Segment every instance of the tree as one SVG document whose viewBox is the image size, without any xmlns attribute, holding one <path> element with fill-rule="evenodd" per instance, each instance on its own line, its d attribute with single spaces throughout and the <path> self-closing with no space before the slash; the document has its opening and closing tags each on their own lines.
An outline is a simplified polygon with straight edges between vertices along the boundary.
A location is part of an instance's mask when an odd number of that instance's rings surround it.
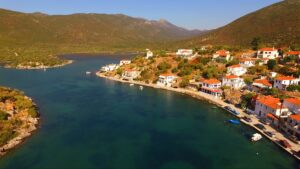
<svg viewBox="0 0 300 169">
<path fill-rule="evenodd" d="M 268 68 L 269 70 L 273 70 L 276 65 L 277 65 L 277 61 L 273 59 L 270 59 L 267 63 Z"/>
<path fill-rule="evenodd" d="M 159 65 L 157 67 L 159 70 L 164 71 L 171 68 L 171 65 L 168 63 L 164 61 L 164 62 L 159 63 Z"/>
<path fill-rule="evenodd" d="M 181 88 L 184 88 L 188 86 L 189 85 L 189 81 L 188 78 L 183 78 L 179 85 Z"/>
<path fill-rule="evenodd" d="M 258 50 L 260 47 L 262 43 L 262 41 L 260 37 L 257 37 L 253 38 L 253 39 L 251 43 L 253 51 L 254 50 Z"/>
</svg>

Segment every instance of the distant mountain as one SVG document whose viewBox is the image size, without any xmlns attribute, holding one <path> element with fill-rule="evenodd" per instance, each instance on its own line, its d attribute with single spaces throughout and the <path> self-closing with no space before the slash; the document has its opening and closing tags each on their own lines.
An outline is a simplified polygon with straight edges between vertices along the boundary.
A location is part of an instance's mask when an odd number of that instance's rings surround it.
<svg viewBox="0 0 300 169">
<path fill-rule="evenodd" d="M 264 43 L 275 46 L 300 44 L 300 0 L 285 0 L 262 9 L 244 16 L 225 26 L 211 31 L 208 33 L 191 39 L 180 43 L 191 46 L 205 44 L 232 45 L 250 45 L 251 41 L 256 37 L 261 38 Z"/>
<path fill-rule="evenodd" d="M 78 45 L 82 44 L 86 45 L 89 44 L 110 47 L 137 47 L 141 46 L 146 47 L 147 44 L 152 44 L 160 42 L 168 42 L 192 37 L 201 33 L 201 31 L 190 31 L 176 26 L 164 20 L 154 21 L 131 17 L 119 14 L 118 15 L 96 14 L 84 14 L 62 15 L 48 15 L 41 13 L 22 13 L 0 9 L 0 41 L 4 44 L 4 42 L 23 44 L 38 44 L 42 43 L 53 44 L 74 44 Z"/>
</svg>

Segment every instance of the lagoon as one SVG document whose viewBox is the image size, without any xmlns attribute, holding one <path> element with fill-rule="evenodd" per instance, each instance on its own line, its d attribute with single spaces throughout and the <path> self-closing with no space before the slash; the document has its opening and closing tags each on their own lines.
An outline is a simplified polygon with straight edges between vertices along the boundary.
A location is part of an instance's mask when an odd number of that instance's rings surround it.
<svg viewBox="0 0 300 169">
<path fill-rule="evenodd" d="M 218 108 L 213 110 L 214 105 L 175 92 L 146 88 L 141 92 L 137 86 L 131 87 L 127 84 L 121 83 L 99 78 L 94 75 L 85 75 L 86 71 L 96 72 L 100 67 L 109 63 L 116 63 L 127 56 L 78 56 L 72 55 L 67 57 L 76 60 L 73 64 L 58 69 L 50 69 L 45 72 L 40 70 L 20 70 L 0 68 L 0 85 L 8 86 L 22 90 L 39 105 L 41 116 L 41 125 L 35 134 L 18 147 L 0 159 L 0 168 L 7 169 L 24 169 L 28 168 L 45 169 L 62 168 L 79 169 L 83 168 L 126 169 L 195 169 L 203 168 L 210 169 L 228 168 L 285 169 L 300 167 L 297 161 L 288 154 L 266 139 L 256 143 L 250 142 L 248 136 L 256 131 L 244 125 L 236 126 L 224 122 L 234 117 Z"/>
</svg>

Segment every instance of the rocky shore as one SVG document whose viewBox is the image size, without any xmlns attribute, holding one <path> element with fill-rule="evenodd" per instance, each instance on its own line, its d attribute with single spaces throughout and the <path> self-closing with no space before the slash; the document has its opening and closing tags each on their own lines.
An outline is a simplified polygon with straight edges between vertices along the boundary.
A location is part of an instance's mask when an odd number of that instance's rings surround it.
<svg viewBox="0 0 300 169">
<path fill-rule="evenodd" d="M 32 135 L 32 134 L 37 128 L 39 120 L 38 118 L 28 118 L 27 125 L 28 125 L 27 128 L 18 129 L 15 131 L 19 133 L 19 135 L 18 136 L 7 142 L 8 143 L 0 147 L 0 156 L 2 156 L 9 152 L 9 150 L 16 148 L 19 145 L 27 138 Z"/>
<path fill-rule="evenodd" d="M 255 115 L 251 115 L 247 114 L 244 110 L 237 108 L 230 104 L 226 103 L 222 100 L 214 97 L 205 93 L 200 92 L 191 90 L 190 89 L 176 88 L 159 86 L 155 84 L 148 84 L 144 82 L 136 81 L 126 81 L 116 77 L 110 77 L 100 72 L 98 72 L 95 74 L 99 77 L 103 78 L 124 83 L 133 84 L 150 87 L 154 88 L 167 90 L 176 92 L 189 95 L 197 99 L 204 100 L 205 100 L 220 107 L 224 109 L 224 107 L 229 106 L 231 107 L 240 113 L 239 115 L 234 115 L 238 118 L 245 124 L 253 128 L 263 135 L 271 141 L 280 147 L 285 151 L 290 154 L 297 159 L 300 160 L 300 157 L 296 155 L 296 152 L 300 151 L 300 145 L 292 142 L 289 142 L 291 146 L 290 148 L 286 148 L 282 146 L 279 142 L 279 140 L 284 139 L 286 139 L 286 137 L 271 127 L 267 125 L 262 124 L 267 130 L 272 132 L 276 135 L 273 137 L 268 136 L 264 131 L 255 126 L 255 124 L 259 123 L 261 124 L 257 118 L 256 119 Z M 246 117 L 251 118 L 252 122 L 247 122 L 241 118 Z"/>
</svg>

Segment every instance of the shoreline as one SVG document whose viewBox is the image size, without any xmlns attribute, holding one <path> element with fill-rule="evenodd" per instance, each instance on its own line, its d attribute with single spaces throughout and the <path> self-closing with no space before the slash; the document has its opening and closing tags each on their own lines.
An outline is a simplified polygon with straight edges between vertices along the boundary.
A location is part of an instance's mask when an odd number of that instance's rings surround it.
<svg viewBox="0 0 300 169">
<path fill-rule="evenodd" d="M 0 158 L 7 154 L 8 153 L 15 149 L 23 143 L 31 136 L 37 131 L 39 124 L 40 119 L 38 118 L 32 118 L 31 122 L 29 127 L 25 130 L 24 129 L 19 131 L 21 133 L 18 136 L 10 140 L 4 145 L 0 147 Z"/>
<path fill-rule="evenodd" d="M 9 66 L 5 65 L 4 68 L 12 68 L 20 70 L 37 70 L 46 69 L 50 69 L 62 67 L 73 63 L 75 61 L 71 60 L 68 60 L 64 63 L 52 66 L 39 66 L 35 67 L 27 66 L 21 66 L 19 65 L 15 67 L 13 66 Z"/>
<path fill-rule="evenodd" d="M 146 84 L 145 82 L 135 81 L 126 81 L 118 78 L 105 76 L 103 73 L 97 71 L 96 76 L 107 79 L 123 83 L 134 84 L 153 88 L 157 89 L 161 89 L 165 90 L 172 91 L 188 95 L 194 98 L 207 101 L 227 111 L 224 107 L 229 106 L 240 113 L 239 115 L 234 115 L 231 113 L 229 113 L 238 118 L 241 122 L 257 131 L 270 141 L 282 148 L 282 150 L 284 150 L 291 155 L 296 159 L 300 161 L 300 157 L 293 153 L 300 151 L 300 145 L 292 142 L 290 140 L 289 142 L 292 147 L 290 148 L 285 148 L 277 141 L 283 139 L 287 140 L 283 135 L 276 130 L 271 127 L 272 126 L 262 124 L 266 129 L 266 131 L 270 131 L 275 132 L 275 136 L 271 137 L 264 133 L 264 131 L 253 125 L 259 123 L 261 124 L 258 119 L 253 115 L 246 114 L 242 109 L 237 108 L 230 104 L 226 103 L 222 100 L 216 98 L 208 94 L 197 91 L 189 90 L 190 89 L 176 88 L 171 88 L 167 87 L 159 86 L 155 84 Z M 250 117 L 252 121 L 253 122 L 247 122 L 241 118 L 245 116 Z"/>
</svg>

